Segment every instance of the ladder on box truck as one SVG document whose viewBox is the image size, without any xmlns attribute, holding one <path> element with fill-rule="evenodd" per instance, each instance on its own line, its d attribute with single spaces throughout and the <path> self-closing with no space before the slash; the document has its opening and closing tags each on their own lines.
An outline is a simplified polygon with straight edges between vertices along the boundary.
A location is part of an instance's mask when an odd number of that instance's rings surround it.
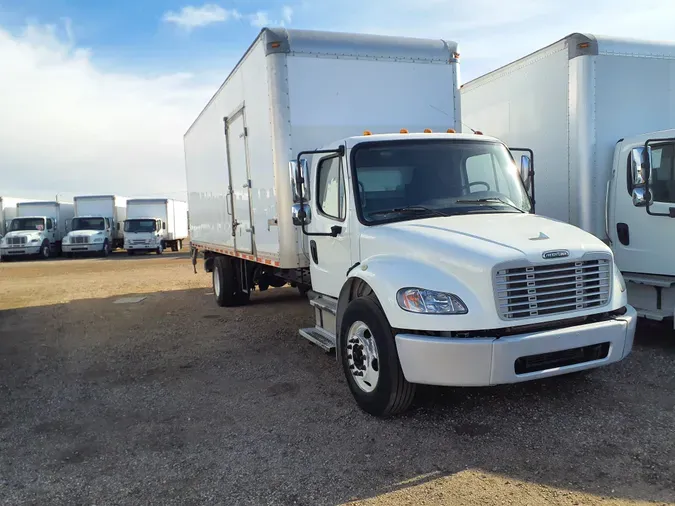
<svg viewBox="0 0 675 506">
<path fill-rule="evenodd" d="M 358 406 L 375 416 L 386 416 L 406 410 L 412 401 L 416 384 L 475 386 L 517 382 L 585 370 L 620 361 L 632 351 L 636 312 L 627 304 L 622 277 L 615 268 L 611 250 L 597 238 L 573 226 L 536 216 L 520 173 L 532 178 L 532 158 L 523 154 L 520 170 L 506 145 L 489 136 L 455 133 L 460 127 L 457 44 L 447 41 L 265 28 L 187 132 L 184 137 L 193 265 L 201 254 L 205 270 L 212 273 L 214 295 L 219 306 L 245 305 L 253 290 L 292 283 L 307 291 L 316 316 L 315 327 L 300 330 L 300 334 L 337 357 Z"/>
</svg>

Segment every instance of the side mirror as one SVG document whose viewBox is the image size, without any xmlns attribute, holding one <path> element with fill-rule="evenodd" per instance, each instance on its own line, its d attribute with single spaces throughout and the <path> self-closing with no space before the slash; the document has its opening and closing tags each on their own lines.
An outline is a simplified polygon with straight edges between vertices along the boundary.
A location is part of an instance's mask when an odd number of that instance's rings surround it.
<svg viewBox="0 0 675 506">
<path fill-rule="evenodd" d="M 300 166 L 294 161 L 289 162 L 289 173 L 291 181 L 291 186 L 293 194 L 293 202 L 300 202 L 301 196 L 303 201 L 307 202 L 310 200 L 309 169 L 309 162 L 305 159 L 300 159 Z"/>
<path fill-rule="evenodd" d="M 295 226 L 302 226 L 302 213 L 304 213 L 304 222 L 307 226 L 311 221 L 311 208 L 308 203 L 303 203 L 302 210 L 300 203 L 292 204 L 292 221 Z"/>
<path fill-rule="evenodd" d="M 651 148 L 644 149 L 646 148 L 642 146 L 631 149 L 631 172 L 633 185 L 640 188 L 646 184 L 650 177 L 650 168 Z"/>
<path fill-rule="evenodd" d="M 342 231 L 342 227 L 337 225 L 331 227 L 331 236 L 333 237 L 337 237 Z"/>
<path fill-rule="evenodd" d="M 520 176 L 523 183 L 525 187 L 526 191 L 530 192 L 531 182 L 530 176 L 531 172 L 531 160 L 529 156 L 525 155 L 521 155 L 520 162 Z"/>
<path fill-rule="evenodd" d="M 651 192 L 643 186 L 641 187 L 635 187 L 632 192 L 632 202 L 635 207 L 645 207 L 653 204 L 653 198 Z"/>
<path fill-rule="evenodd" d="M 162 230 L 166 230 L 166 222 L 162 222 Z"/>
</svg>

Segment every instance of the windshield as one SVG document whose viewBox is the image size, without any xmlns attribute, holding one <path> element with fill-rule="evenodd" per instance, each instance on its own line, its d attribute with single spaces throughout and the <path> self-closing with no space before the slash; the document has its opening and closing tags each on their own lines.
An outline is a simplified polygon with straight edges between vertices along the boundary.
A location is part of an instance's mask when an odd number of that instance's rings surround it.
<svg viewBox="0 0 675 506">
<path fill-rule="evenodd" d="M 140 220 L 129 220 L 125 221 L 124 230 L 126 232 L 154 232 L 156 229 L 156 221 L 149 219 L 142 219 Z"/>
<path fill-rule="evenodd" d="M 45 227 L 44 218 L 16 218 L 12 220 L 10 228 L 11 231 L 25 231 L 34 230 L 43 231 Z"/>
<path fill-rule="evenodd" d="M 353 165 L 359 193 L 358 200 L 363 221 L 369 224 L 430 216 L 502 212 L 517 213 L 530 211 L 531 205 L 520 178 L 519 172 L 509 152 L 502 144 L 493 141 L 431 140 L 385 142 L 355 148 Z"/>
<path fill-rule="evenodd" d="M 72 231 L 87 230 L 105 230 L 105 223 L 103 218 L 83 218 L 74 218 L 72 222 Z"/>
</svg>

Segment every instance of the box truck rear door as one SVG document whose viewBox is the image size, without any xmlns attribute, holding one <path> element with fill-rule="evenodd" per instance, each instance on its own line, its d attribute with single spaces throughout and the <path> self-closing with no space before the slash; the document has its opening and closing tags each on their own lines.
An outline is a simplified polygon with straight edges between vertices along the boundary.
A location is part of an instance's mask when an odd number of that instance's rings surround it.
<svg viewBox="0 0 675 506">
<path fill-rule="evenodd" d="M 251 225 L 250 188 L 250 183 L 248 161 L 247 136 L 244 107 L 243 107 L 225 120 L 226 130 L 227 156 L 230 180 L 232 191 L 233 226 L 234 244 L 236 250 L 240 252 L 253 253 L 253 233 Z"/>
</svg>

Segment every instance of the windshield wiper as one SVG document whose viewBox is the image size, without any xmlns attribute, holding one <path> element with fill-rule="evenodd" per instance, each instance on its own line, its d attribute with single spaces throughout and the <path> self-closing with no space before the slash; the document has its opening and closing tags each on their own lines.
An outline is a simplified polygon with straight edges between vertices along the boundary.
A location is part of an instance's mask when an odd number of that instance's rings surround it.
<svg viewBox="0 0 675 506">
<path fill-rule="evenodd" d="M 483 203 L 498 202 L 514 209 L 522 213 L 527 212 L 503 199 L 498 197 L 487 197 L 489 198 L 471 199 L 461 200 L 457 200 L 456 203 L 478 204 Z"/>
<path fill-rule="evenodd" d="M 380 210 L 367 213 L 371 216 L 394 213 L 427 213 L 442 217 L 447 217 L 448 215 L 437 210 L 417 205 L 412 205 L 414 206 L 409 206 L 394 208 L 386 210 Z"/>
</svg>

